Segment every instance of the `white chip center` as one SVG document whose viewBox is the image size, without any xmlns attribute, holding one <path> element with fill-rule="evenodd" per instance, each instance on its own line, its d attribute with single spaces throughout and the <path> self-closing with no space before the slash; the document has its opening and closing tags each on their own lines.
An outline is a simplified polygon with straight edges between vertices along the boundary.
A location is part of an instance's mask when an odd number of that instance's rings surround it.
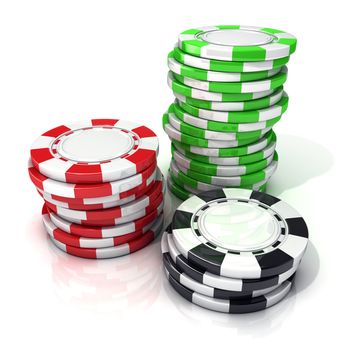
<svg viewBox="0 0 350 350">
<path fill-rule="evenodd" d="M 129 133 L 125 132 L 118 128 L 112 127 L 94 127 L 86 129 L 79 129 L 60 137 L 57 146 L 57 153 L 67 159 L 77 162 L 82 162 L 95 163 L 112 160 L 130 152 L 134 145 L 134 141 L 132 137 Z"/>
<path fill-rule="evenodd" d="M 228 202 L 212 204 L 200 215 L 198 222 L 198 228 L 201 233 L 207 240 L 215 245 L 228 250 L 242 252 L 248 252 L 260 250 L 273 244 L 278 239 L 280 231 L 277 220 L 266 210 L 253 203 L 249 203 L 233 201 Z"/>
<path fill-rule="evenodd" d="M 236 29 L 219 29 L 216 30 L 205 32 L 198 35 L 198 39 L 199 38 L 211 44 L 227 46 L 255 46 L 266 45 L 274 40 L 274 36 L 269 34 L 257 31 L 250 30 Z"/>
</svg>

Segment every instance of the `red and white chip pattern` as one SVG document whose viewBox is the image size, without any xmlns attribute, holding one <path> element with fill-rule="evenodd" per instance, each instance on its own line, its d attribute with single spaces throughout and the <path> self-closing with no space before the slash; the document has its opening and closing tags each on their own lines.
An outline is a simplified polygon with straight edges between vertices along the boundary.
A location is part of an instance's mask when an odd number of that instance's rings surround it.
<svg viewBox="0 0 350 350">
<path fill-rule="evenodd" d="M 160 216 L 153 225 L 146 233 L 139 237 L 127 243 L 121 245 L 104 248 L 81 248 L 72 246 L 62 243 L 55 239 L 50 236 L 51 239 L 56 246 L 60 249 L 72 255 L 84 258 L 95 259 L 105 259 L 118 257 L 132 253 L 145 247 L 155 239 L 160 232 L 162 232 L 163 226 L 163 216 Z"/>
<path fill-rule="evenodd" d="M 148 214 L 136 220 L 132 221 L 122 224 L 110 226 L 86 226 L 78 224 L 72 223 L 60 217 L 51 210 L 44 204 L 43 211 L 48 213 L 52 222 L 59 228 L 66 232 L 76 236 L 90 238 L 106 238 L 117 237 L 137 232 L 145 233 L 145 227 L 156 220 L 161 214 L 163 210 L 164 206 L 163 201 L 157 208 Z"/>
<path fill-rule="evenodd" d="M 45 201 L 55 206 L 68 209 L 77 210 L 95 210 L 106 209 L 128 204 L 129 203 L 135 201 L 144 195 L 148 194 L 148 192 L 151 192 L 151 189 L 155 189 L 154 186 L 157 181 L 162 181 L 162 172 L 158 169 L 154 173 L 155 177 L 150 178 L 151 182 L 150 184 L 146 185 L 135 194 L 125 198 L 114 200 L 113 197 L 119 197 L 119 195 L 115 196 L 100 197 L 102 202 L 98 203 L 90 204 L 85 204 L 85 202 L 91 202 L 88 200 L 96 198 L 78 199 L 68 198 L 68 202 L 63 202 L 55 199 L 49 194 L 37 189 L 40 195 Z"/>
<path fill-rule="evenodd" d="M 60 207 L 53 204 L 48 201 L 45 201 L 48 207 L 62 217 L 67 217 L 71 219 L 86 221 L 101 220 L 111 220 L 132 215 L 134 213 L 143 210 L 154 202 L 163 190 L 163 182 L 161 178 L 153 185 L 149 192 L 134 201 L 121 206 L 114 206 L 111 208 L 96 210 L 92 210 L 88 211 L 84 210 L 74 210 Z"/>
<path fill-rule="evenodd" d="M 28 166 L 29 175 L 31 180 L 36 187 L 45 192 L 59 196 L 70 198 L 92 198 L 108 196 L 128 191 L 142 184 L 153 174 L 156 169 L 156 162 L 142 172 L 127 178 L 111 182 L 92 184 L 75 184 L 62 182 L 54 180 L 40 173 L 32 164 L 30 159 Z"/>
<path fill-rule="evenodd" d="M 72 125 L 61 125 L 42 134 L 33 144 L 31 150 L 31 159 L 35 168 L 43 175 L 49 178 L 68 183 L 76 184 L 83 183 L 103 183 L 123 179 L 139 173 L 156 161 L 158 150 L 158 139 L 155 133 L 147 127 L 127 120 L 111 119 L 94 119 Z"/>
<path fill-rule="evenodd" d="M 43 208 L 42 217 L 43 223 L 47 233 L 53 238 L 58 241 L 64 244 L 75 247 L 86 248 L 104 248 L 116 246 L 124 244 L 129 242 L 141 236 L 146 232 L 150 230 L 155 221 L 153 221 L 145 226 L 145 231 L 136 231 L 128 234 L 115 237 L 107 238 L 86 238 L 73 235 L 64 231 L 59 228 L 52 222 L 48 213 L 45 207 Z M 162 214 L 159 216 L 162 217 Z"/>
</svg>

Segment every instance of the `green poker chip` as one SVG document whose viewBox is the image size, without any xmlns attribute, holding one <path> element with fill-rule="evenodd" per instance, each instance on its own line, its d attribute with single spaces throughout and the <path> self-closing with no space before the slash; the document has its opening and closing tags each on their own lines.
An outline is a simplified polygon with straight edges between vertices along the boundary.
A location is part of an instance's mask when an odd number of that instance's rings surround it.
<svg viewBox="0 0 350 350">
<path fill-rule="evenodd" d="M 198 172 L 184 168 L 180 164 L 176 162 L 176 164 L 180 171 L 189 177 L 195 180 L 216 186 L 235 186 L 248 185 L 255 184 L 261 181 L 265 181 L 270 178 L 277 168 L 278 158 L 277 152 L 275 152 L 272 160 L 270 164 L 264 169 L 251 174 L 236 176 L 228 177 L 230 176 L 214 176 L 208 175 Z"/>
<path fill-rule="evenodd" d="M 269 96 L 254 100 L 241 102 L 221 102 L 209 101 L 187 97 L 178 93 L 174 93 L 175 97 L 180 101 L 189 105 L 203 109 L 219 111 L 247 111 L 261 109 L 270 107 L 274 105 L 281 100 L 283 93 L 283 86 L 275 90 L 270 96 Z"/>
<path fill-rule="evenodd" d="M 228 112 L 208 110 L 195 107 L 185 103 L 178 101 L 179 106 L 186 112 L 191 115 L 200 118 L 208 120 L 213 121 L 224 123 L 231 123 L 235 124 L 244 123 L 249 123 L 262 122 L 276 118 L 281 116 L 287 109 L 289 100 L 288 95 L 284 92 L 281 100 L 274 105 L 268 108 L 248 111 L 234 112 Z"/>
<path fill-rule="evenodd" d="M 163 128 L 171 140 L 175 140 L 187 145 L 197 146 L 203 148 L 214 149 L 212 150 L 223 149 L 221 150 L 227 149 L 227 153 L 229 154 L 238 147 L 244 146 L 249 147 L 249 145 L 254 143 L 259 142 L 259 138 L 246 138 L 238 140 L 225 141 L 219 140 L 205 139 L 184 133 L 176 129 L 171 125 L 169 121 L 170 117 L 175 118 L 177 117 L 173 114 L 169 113 L 165 113 L 163 116 Z M 225 153 L 225 151 L 222 152 Z"/>
<path fill-rule="evenodd" d="M 181 50 L 191 55 L 206 58 L 227 61 L 261 61 L 277 59 L 289 56 L 296 51 L 297 40 L 294 36 L 283 31 L 270 28 L 265 28 L 235 25 L 221 25 L 217 26 L 207 27 L 186 30 L 179 35 L 178 41 L 178 45 Z"/>
<path fill-rule="evenodd" d="M 201 192 L 215 189 L 219 189 L 224 186 L 220 186 L 214 185 L 197 180 L 190 177 L 183 172 L 178 166 L 176 162 L 172 159 L 170 166 L 170 173 L 174 182 L 179 186 L 184 188 L 185 187 L 194 194 L 196 190 Z M 255 183 L 235 185 L 231 186 L 231 184 L 223 187 L 237 187 L 250 189 L 259 190 L 262 186 L 266 184 L 269 178 Z"/>
<path fill-rule="evenodd" d="M 206 164 L 218 165 L 227 166 L 233 166 L 244 165 L 252 163 L 258 162 L 267 158 L 273 154 L 275 150 L 276 146 L 276 138 L 274 133 L 273 136 L 267 146 L 260 151 L 251 154 L 243 155 L 235 157 L 214 157 L 197 154 L 191 152 L 186 150 L 186 146 L 176 141 L 171 142 L 174 148 L 179 152 L 191 160 Z"/>
<path fill-rule="evenodd" d="M 190 192 L 185 190 L 185 189 L 174 182 L 169 174 L 168 175 L 167 180 L 167 184 L 168 188 L 170 191 L 172 193 L 177 197 L 182 200 L 186 200 L 187 199 L 191 196 L 194 195 Z"/>
<path fill-rule="evenodd" d="M 271 162 L 273 158 L 273 155 L 271 155 L 267 158 L 256 162 L 244 165 L 229 166 L 225 165 L 220 165 L 208 164 L 204 163 L 194 160 L 189 159 L 180 152 L 176 150 L 176 148 L 172 145 L 172 156 L 176 163 L 187 170 L 189 170 L 213 176 L 220 176 L 227 177 L 238 176 L 257 172 L 267 167 Z"/>
<path fill-rule="evenodd" d="M 273 89 L 254 93 L 228 93 L 212 92 L 206 91 L 199 89 L 190 87 L 176 80 L 173 73 L 169 71 L 167 81 L 168 85 L 174 93 L 178 93 L 188 97 L 190 97 L 203 100 L 225 102 L 239 102 L 253 100 L 262 98 L 271 95 L 274 91 Z"/>
<path fill-rule="evenodd" d="M 223 133 L 241 133 L 245 134 L 250 135 L 251 132 L 256 132 L 273 127 L 281 118 L 281 116 L 265 121 L 258 122 L 254 123 L 242 123 L 238 124 L 223 122 L 209 121 L 205 119 L 200 118 L 187 113 L 175 102 L 171 107 L 177 118 L 183 122 L 197 128 Z M 220 137 L 221 134 L 213 134 Z"/>
<path fill-rule="evenodd" d="M 175 59 L 173 51 L 168 54 L 168 66 L 171 71 L 176 74 L 186 77 L 204 81 L 221 82 L 240 82 L 253 81 L 265 79 L 274 76 L 280 72 L 281 68 L 277 68 L 269 70 L 263 71 L 254 72 L 238 73 L 231 73 L 219 72 L 207 70 L 196 68 L 183 64 Z"/>
<path fill-rule="evenodd" d="M 169 124 L 181 133 L 208 140 L 216 140 L 225 147 L 235 147 L 230 145 L 232 141 L 236 141 L 250 139 L 259 139 L 269 131 L 271 130 L 271 127 L 266 128 L 261 130 L 250 131 L 244 132 L 221 132 L 208 130 L 193 126 L 179 119 L 174 112 L 174 105 L 169 106 L 168 114 Z"/>
<path fill-rule="evenodd" d="M 185 65 L 205 70 L 233 73 L 248 72 L 254 72 L 265 71 L 274 69 L 279 68 L 287 64 L 289 60 L 289 56 L 282 58 L 273 60 L 265 61 L 249 61 L 245 62 L 235 61 L 225 61 L 212 59 L 208 59 L 200 57 L 193 56 L 186 53 L 181 50 L 176 46 L 173 51 L 174 58 L 179 62 Z"/>
<path fill-rule="evenodd" d="M 176 80 L 186 86 L 210 92 L 225 93 L 255 93 L 269 90 L 273 90 L 282 86 L 286 82 L 288 70 L 286 66 L 283 66 L 279 73 L 269 78 L 261 80 L 241 82 L 230 82 L 206 81 L 190 78 L 174 73 L 173 74 Z"/>
</svg>

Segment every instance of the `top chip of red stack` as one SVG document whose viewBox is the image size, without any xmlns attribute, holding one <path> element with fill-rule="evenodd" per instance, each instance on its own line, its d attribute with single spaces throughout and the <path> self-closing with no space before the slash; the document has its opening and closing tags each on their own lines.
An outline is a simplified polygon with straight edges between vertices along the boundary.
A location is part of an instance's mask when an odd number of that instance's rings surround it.
<svg viewBox="0 0 350 350">
<path fill-rule="evenodd" d="M 158 150 L 158 139 L 154 132 L 146 127 L 130 121 L 115 119 L 94 119 L 71 125 L 61 125 L 42 134 L 34 143 L 31 148 L 31 159 L 34 166 L 40 173 L 52 179 L 68 183 L 104 183 L 126 178 L 141 172 L 155 163 Z"/>
</svg>

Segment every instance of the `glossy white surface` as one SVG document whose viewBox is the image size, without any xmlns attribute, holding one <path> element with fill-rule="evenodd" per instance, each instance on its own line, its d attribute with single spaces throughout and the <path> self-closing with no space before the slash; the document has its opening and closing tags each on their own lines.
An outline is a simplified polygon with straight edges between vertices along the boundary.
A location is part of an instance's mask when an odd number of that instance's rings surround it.
<svg viewBox="0 0 350 350">
<path fill-rule="evenodd" d="M 1 327 L 0 348 L 5 349 L 76 349 L 177 348 L 293 349 L 326 346 L 342 349 L 348 341 L 349 292 L 349 150 L 349 51 L 347 2 L 338 0 L 332 2 L 312 1 L 302 3 L 252 0 L 248 2 L 217 1 L 129 2 L 105 1 L 14 1 L 0 4 L 1 53 L 0 57 L 1 171 L 1 294 L 0 303 Z M 211 312 L 190 304 L 175 293 L 165 279 L 161 264 L 160 241 L 131 256 L 108 261 L 88 261 L 68 256 L 54 247 L 47 238 L 41 223 L 41 199 L 27 177 L 27 160 L 31 143 L 43 132 L 59 124 L 77 122 L 85 118 L 126 118 L 144 123 L 156 131 L 160 138 L 159 164 L 164 172 L 170 161 L 170 145 L 161 125 L 162 114 L 174 99 L 167 85 L 167 55 L 182 30 L 200 26 L 233 23 L 272 27 L 290 32 L 299 39 L 297 51 L 291 58 L 286 89 L 290 97 L 290 108 L 275 128 L 278 136 L 279 168 L 270 185 L 269 192 L 279 196 L 298 210 L 309 224 L 311 241 L 298 273 L 295 286 L 286 300 L 266 311 L 247 315 L 228 315 Z M 167 201 L 167 213 L 177 206 L 176 200 Z"/>
</svg>

